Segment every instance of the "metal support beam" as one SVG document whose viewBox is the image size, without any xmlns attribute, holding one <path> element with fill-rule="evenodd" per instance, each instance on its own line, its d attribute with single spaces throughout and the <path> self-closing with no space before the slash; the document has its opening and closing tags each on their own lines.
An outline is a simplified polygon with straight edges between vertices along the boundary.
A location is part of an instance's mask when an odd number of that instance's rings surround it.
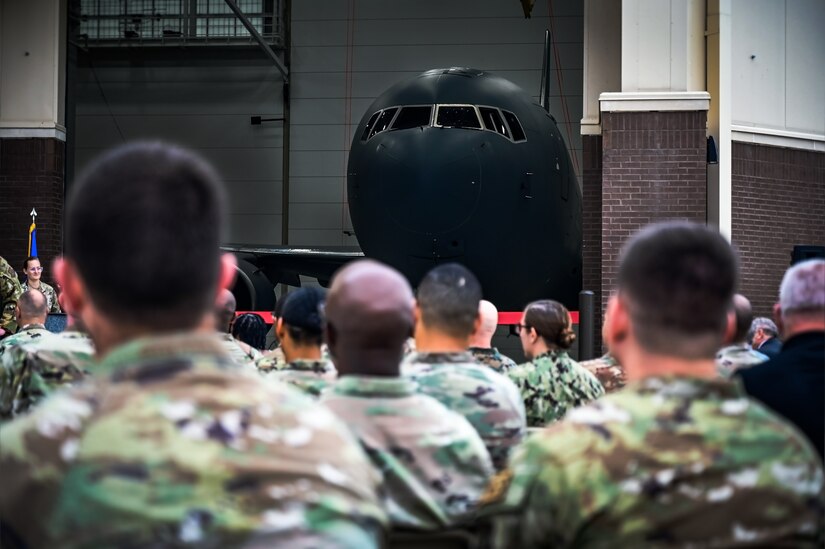
<svg viewBox="0 0 825 549">
<path fill-rule="evenodd" d="M 271 58 L 282 75 L 285 83 L 288 83 L 288 70 L 284 64 L 275 52 L 254 27 L 246 16 L 240 9 L 234 0 L 225 0 L 226 3 L 253 37 L 258 43 L 270 59 Z"/>
</svg>

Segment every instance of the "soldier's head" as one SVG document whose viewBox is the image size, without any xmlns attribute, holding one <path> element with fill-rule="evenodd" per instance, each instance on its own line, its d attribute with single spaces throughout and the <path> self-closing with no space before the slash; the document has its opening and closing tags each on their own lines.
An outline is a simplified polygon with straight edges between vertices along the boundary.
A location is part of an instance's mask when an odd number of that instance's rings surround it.
<svg viewBox="0 0 825 549">
<path fill-rule="evenodd" d="M 385 265 L 371 260 L 363 260 L 348 264 L 334 276 L 326 304 L 325 334 L 330 351 L 340 375 L 356 374 L 380 376 L 398 376 L 404 343 L 413 332 L 413 294 L 408 282 L 400 273 Z"/>
<path fill-rule="evenodd" d="M 441 337 L 454 340 L 459 347 L 467 348 L 470 336 L 475 330 L 479 321 L 479 305 L 482 295 L 481 286 L 475 275 L 462 265 L 455 263 L 449 263 L 435 267 L 425 275 L 417 289 L 415 311 L 417 344 L 423 350 L 430 350 L 421 340 L 432 334 L 437 334 Z"/>
<path fill-rule="evenodd" d="M 744 295 L 738 293 L 734 295 L 731 307 L 731 311 L 735 318 L 735 332 L 732 338 L 731 343 L 740 344 L 746 341 L 753 319 L 753 315 L 751 303 Z"/>
<path fill-rule="evenodd" d="M 541 354 L 550 350 L 563 349 L 569 349 L 575 339 L 570 313 L 561 303 L 551 300 L 540 300 L 529 303 L 523 312 L 519 328 L 519 336 L 525 356 L 531 360 Z"/>
<path fill-rule="evenodd" d="M 780 332 L 785 340 L 801 332 L 816 331 L 825 331 L 825 259 L 813 259 L 796 264 L 785 273 L 780 288 L 779 302 L 774 307 L 774 315 Z"/>
<path fill-rule="evenodd" d="M 215 329 L 219 332 L 228 334 L 231 330 L 236 311 L 237 305 L 236 299 L 233 293 L 227 289 L 221 289 L 219 292 L 215 302 L 214 311 Z"/>
<path fill-rule="evenodd" d="M 779 333 L 778 328 L 775 322 L 769 318 L 765 317 L 756 317 L 752 322 L 746 336 L 747 342 L 755 349 L 760 347 L 762 343 L 772 338 L 778 337 Z"/>
<path fill-rule="evenodd" d="M 18 300 L 15 312 L 16 321 L 20 327 L 30 324 L 45 324 L 48 314 L 48 306 L 47 299 L 43 293 L 35 289 L 30 289 L 21 294 Z"/>
<path fill-rule="evenodd" d="M 192 330 L 209 325 L 207 314 L 211 314 L 219 287 L 228 287 L 234 276 L 234 257 L 221 254 L 218 247 L 225 225 L 224 190 L 217 174 L 202 158 L 182 148 L 158 142 L 136 142 L 117 147 L 98 157 L 74 184 L 67 201 L 65 239 L 65 260 L 59 263 L 56 274 L 75 311 L 81 316 L 102 355 L 112 346 L 129 340 L 136 335 Z"/>
<path fill-rule="evenodd" d="M 479 320 L 470 338 L 470 347 L 489 348 L 492 346 L 492 339 L 498 325 L 498 311 L 494 304 L 489 301 L 482 299 L 479 303 L 478 312 L 479 316 Z"/>
<path fill-rule="evenodd" d="M 276 323 L 276 332 L 280 341 L 287 361 L 298 359 L 311 359 L 320 358 L 321 348 L 323 341 L 323 322 L 322 318 L 326 292 L 320 288 L 312 287 L 305 287 L 289 294 L 283 304 L 281 314 Z"/>
<path fill-rule="evenodd" d="M 649 372 L 655 356 L 675 359 L 681 365 L 713 371 L 713 358 L 727 334 L 733 335 L 733 317 L 728 315 L 738 275 L 738 263 L 731 246 L 718 232 L 699 224 L 686 222 L 669 222 L 650 226 L 636 234 L 623 249 L 618 276 L 618 292 L 609 300 L 606 331 L 608 345 L 621 364 L 640 372 L 645 367 Z"/>
<path fill-rule="evenodd" d="M 266 342 L 266 336 L 268 329 L 264 320 L 260 315 L 253 313 L 245 313 L 238 316 L 235 320 L 232 326 L 232 335 L 238 340 L 256 349 L 260 350 L 264 349 Z"/>
<path fill-rule="evenodd" d="M 24 262 L 23 267 L 23 274 L 27 277 L 27 281 L 32 281 L 36 282 L 41 279 L 43 270 L 39 258 L 34 256 L 28 256 Z"/>
</svg>

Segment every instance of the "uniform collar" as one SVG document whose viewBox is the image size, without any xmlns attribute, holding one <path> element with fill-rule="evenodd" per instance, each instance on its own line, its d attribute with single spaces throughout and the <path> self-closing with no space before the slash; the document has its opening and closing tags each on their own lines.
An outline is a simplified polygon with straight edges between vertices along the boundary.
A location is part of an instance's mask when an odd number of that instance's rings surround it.
<svg viewBox="0 0 825 549">
<path fill-rule="evenodd" d="M 301 371 L 308 371 L 316 373 L 326 373 L 334 371 L 334 367 L 328 360 L 320 359 L 315 360 L 311 359 L 296 359 L 286 364 L 286 366 L 282 369 Z"/>
<path fill-rule="evenodd" d="M 27 324 L 22 327 L 17 333 L 21 333 L 25 331 L 29 331 L 38 329 L 41 330 L 46 330 L 44 324 L 38 323 L 30 323 L 32 324 Z"/>
<path fill-rule="evenodd" d="M 385 377 L 352 375 L 348 375 L 338 379 L 334 386 L 334 392 L 341 395 L 369 397 L 383 397 L 394 398 L 410 396 L 415 394 L 417 386 L 416 383 L 406 378 L 398 377 Z"/>
<path fill-rule="evenodd" d="M 187 332 L 160 336 L 139 338 L 124 344 L 112 350 L 99 364 L 95 371 L 103 375 L 111 375 L 116 381 L 137 380 L 146 378 L 169 377 L 178 372 L 192 369 L 199 360 L 220 367 L 231 365 L 232 359 L 213 334 L 207 334 Z"/>
<path fill-rule="evenodd" d="M 475 359 L 469 351 L 464 351 L 460 352 L 416 352 L 412 354 L 409 362 L 415 363 L 432 364 L 465 363 L 476 363 Z"/>
<path fill-rule="evenodd" d="M 711 379 L 683 376 L 651 376 L 644 379 L 630 383 L 626 386 L 624 390 L 647 396 L 660 396 L 666 398 L 693 398 L 726 400 L 746 397 L 743 387 L 737 382 L 726 379 Z"/>
</svg>

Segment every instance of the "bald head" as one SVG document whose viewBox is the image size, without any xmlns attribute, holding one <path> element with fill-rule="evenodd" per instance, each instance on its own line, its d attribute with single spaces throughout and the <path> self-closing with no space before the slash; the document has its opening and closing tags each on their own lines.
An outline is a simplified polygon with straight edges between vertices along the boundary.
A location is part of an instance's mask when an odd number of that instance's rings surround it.
<svg viewBox="0 0 825 549">
<path fill-rule="evenodd" d="M 327 297 L 325 332 L 332 356 L 341 375 L 354 374 L 384 376 L 397 376 L 403 352 L 403 343 L 413 332 L 413 293 L 407 281 L 398 271 L 380 263 L 368 259 L 349 264 L 335 275 Z"/>
<path fill-rule="evenodd" d="M 44 324 L 48 314 L 48 303 L 44 294 L 38 290 L 31 289 L 22 293 L 17 302 L 17 321 L 20 326 L 37 323 Z"/>
<path fill-rule="evenodd" d="M 733 300 L 732 304 L 735 315 L 735 320 L 736 330 L 733 341 L 735 343 L 743 343 L 746 341 L 753 319 L 752 307 L 750 301 L 744 296 L 740 294 L 735 294 Z"/>
<path fill-rule="evenodd" d="M 232 292 L 227 289 L 222 289 L 216 298 L 214 312 L 216 330 L 223 333 L 228 333 L 235 314 L 237 305 L 236 300 Z"/>
<path fill-rule="evenodd" d="M 490 348 L 493 335 L 494 335 L 498 324 L 498 311 L 494 304 L 486 300 L 481 300 L 478 307 L 480 322 L 478 327 L 473 333 L 470 339 L 470 347 Z"/>
</svg>

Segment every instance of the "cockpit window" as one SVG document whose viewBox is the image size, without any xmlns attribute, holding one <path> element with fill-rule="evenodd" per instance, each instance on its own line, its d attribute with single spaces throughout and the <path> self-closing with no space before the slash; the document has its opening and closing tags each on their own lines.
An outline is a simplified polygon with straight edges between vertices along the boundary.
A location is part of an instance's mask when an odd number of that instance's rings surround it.
<svg viewBox="0 0 825 549">
<path fill-rule="evenodd" d="M 481 129 L 481 125 L 478 119 L 475 108 L 471 106 L 439 105 L 437 115 L 436 125 L 444 127 L 475 129 Z"/>
<path fill-rule="evenodd" d="M 430 125 L 432 106 L 408 106 L 402 108 L 392 125 L 391 130 L 400 130 Z"/>
<path fill-rule="evenodd" d="M 375 121 L 378 120 L 378 115 L 381 114 L 381 111 L 376 111 L 370 116 L 370 120 L 364 129 L 364 133 L 361 134 L 361 141 L 366 141 L 370 135 L 370 131 L 375 124 Z"/>
<path fill-rule="evenodd" d="M 370 118 L 362 134 L 361 140 L 367 140 L 370 135 L 370 132 L 376 121 L 378 117 L 381 113 L 381 111 L 376 111 Z"/>
<path fill-rule="evenodd" d="M 369 133 L 368 139 L 372 137 L 376 134 L 386 130 L 389 127 L 392 120 L 399 108 L 389 108 L 382 111 Z"/>
<path fill-rule="evenodd" d="M 486 130 L 494 131 L 508 138 L 510 137 L 510 133 L 507 127 L 504 123 L 498 109 L 487 107 L 479 107 L 480 113 Z"/>
<path fill-rule="evenodd" d="M 504 117 L 510 127 L 512 134 L 513 140 L 517 142 L 526 140 L 526 136 L 522 127 L 519 122 L 517 117 L 511 112 L 507 111 L 501 111 Z"/>
</svg>

